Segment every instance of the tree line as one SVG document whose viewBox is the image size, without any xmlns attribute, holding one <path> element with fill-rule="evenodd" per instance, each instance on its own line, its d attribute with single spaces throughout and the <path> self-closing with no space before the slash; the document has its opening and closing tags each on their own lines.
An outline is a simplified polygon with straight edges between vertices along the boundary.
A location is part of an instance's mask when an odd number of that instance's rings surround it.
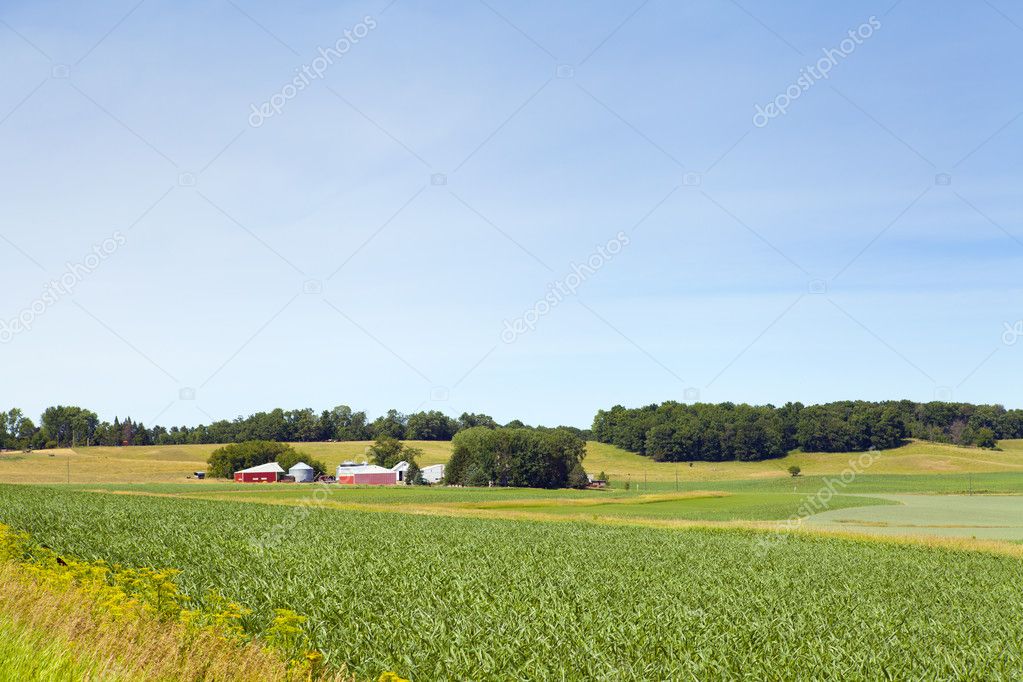
<svg viewBox="0 0 1023 682">
<path fill-rule="evenodd" d="M 665 461 L 698 460 L 756 460 L 782 456 L 790 450 L 832 452 L 890 448 L 910 437 L 953 444 L 992 447 L 999 438 L 1023 438 L 1023 409 L 1006 410 L 1003 406 L 933 401 L 925 403 L 904 400 L 879 402 L 843 401 L 807 406 L 797 402 L 778 407 L 727 403 L 689 405 L 671 401 L 632 409 L 619 405 L 597 412 L 591 431 L 559 426 L 582 440 L 593 439 Z M 373 440 L 383 436 L 403 440 L 451 440 L 460 432 L 479 427 L 493 430 L 502 427 L 488 414 L 465 413 L 456 419 L 436 410 L 405 414 L 393 409 L 371 421 L 364 410 L 359 412 L 344 404 L 318 413 L 312 409 L 275 410 L 193 426 L 148 426 L 129 417 L 101 421 L 95 412 L 81 407 L 57 405 L 45 409 L 37 425 L 18 408 L 0 413 L 0 449 L 29 449 L 97 445 L 107 446 L 240 443 L 254 440 L 292 442 Z M 535 429 L 516 419 L 503 427 Z"/>
<path fill-rule="evenodd" d="M 771 405 L 756 406 L 730 403 L 690 405 L 671 401 L 632 409 L 619 405 L 597 412 L 592 427 L 593 439 L 663 461 L 691 461 L 760 460 L 779 457 L 796 448 L 809 452 L 845 452 L 898 447 L 907 437 L 959 445 L 994 447 L 999 438 L 1023 438 L 1023 409 L 1006 410 L 1002 405 L 981 405 L 935 401 L 924 403 L 903 400 L 878 402 L 843 401 L 807 406 L 797 402 L 778 407 Z"/>
<path fill-rule="evenodd" d="M 393 409 L 371 421 L 365 411 L 356 411 L 344 404 L 318 413 L 311 408 L 286 410 L 280 408 L 243 417 L 192 426 L 148 426 L 129 417 L 115 417 L 113 422 L 101 421 L 95 412 L 81 407 L 60 405 L 46 408 L 38 426 L 18 408 L 0 413 L 0 449 L 35 449 L 97 445 L 106 446 L 245 443 L 252 441 L 305 442 L 373 440 L 383 436 L 403 440 L 451 440 L 458 432 L 475 427 L 494 429 L 500 426 L 491 416 L 466 412 L 456 419 L 436 410 L 415 412 L 407 415 Z M 503 426 L 513 428 L 531 428 L 517 419 Z M 564 426 L 582 438 L 590 437 L 587 431 Z"/>
</svg>

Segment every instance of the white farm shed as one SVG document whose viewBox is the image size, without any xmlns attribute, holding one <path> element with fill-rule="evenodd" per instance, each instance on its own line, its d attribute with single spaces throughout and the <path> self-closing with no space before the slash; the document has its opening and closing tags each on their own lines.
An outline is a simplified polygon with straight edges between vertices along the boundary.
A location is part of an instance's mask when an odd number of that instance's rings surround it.
<svg viewBox="0 0 1023 682">
<path fill-rule="evenodd" d="M 314 478 L 314 469 L 309 465 L 303 462 L 299 462 L 293 466 L 288 470 L 288 475 L 294 478 L 295 482 L 312 482 Z"/>
<path fill-rule="evenodd" d="M 421 473 L 425 482 L 432 484 L 439 483 L 443 479 L 445 468 L 445 464 L 437 464 L 421 468 Z M 409 462 L 402 461 L 392 467 L 391 470 L 397 472 L 397 480 L 399 483 L 406 482 L 409 466 Z"/>
<path fill-rule="evenodd" d="M 422 468 L 422 473 L 424 481 L 431 484 L 440 483 L 443 479 L 445 471 L 445 464 L 436 464 L 428 466 Z"/>
</svg>

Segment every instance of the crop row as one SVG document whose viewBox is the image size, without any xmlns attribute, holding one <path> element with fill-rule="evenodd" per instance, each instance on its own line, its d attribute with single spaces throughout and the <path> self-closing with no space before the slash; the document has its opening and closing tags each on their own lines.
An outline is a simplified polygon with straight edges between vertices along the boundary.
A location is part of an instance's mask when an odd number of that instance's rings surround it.
<svg viewBox="0 0 1023 682">
<path fill-rule="evenodd" d="M 753 532 L 612 527 L 578 523 L 547 523 L 416 516 L 412 514 L 323 510 L 240 503 L 105 494 L 0 485 L 0 522 L 25 530 L 57 551 L 129 565 L 178 568 L 181 590 L 196 596 L 215 590 L 253 610 L 251 627 L 266 627 L 277 607 L 306 614 L 313 643 L 334 664 L 346 663 L 360 677 L 390 669 L 413 679 L 810 679 L 942 679 L 1014 678 L 1023 666 L 1023 564 L 1013 557 L 799 536 L 765 550 Z"/>
</svg>

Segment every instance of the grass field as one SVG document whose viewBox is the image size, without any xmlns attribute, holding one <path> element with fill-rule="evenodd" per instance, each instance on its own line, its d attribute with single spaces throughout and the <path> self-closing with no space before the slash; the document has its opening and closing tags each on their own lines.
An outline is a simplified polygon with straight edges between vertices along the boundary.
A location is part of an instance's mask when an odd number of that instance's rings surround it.
<svg viewBox="0 0 1023 682">
<path fill-rule="evenodd" d="M 0 681 L 11 682 L 18 680 L 81 680 L 97 678 L 104 671 L 101 665 L 84 657 L 76 656 L 70 652 L 66 641 L 56 640 L 39 630 L 19 625 L 6 617 L 0 615 Z"/>
<path fill-rule="evenodd" d="M 864 505 L 856 509 L 833 509 L 807 518 L 807 527 L 835 530 L 846 530 L 896 536 L 918 535 L 1023 541 L 1023 496 L 980 495 L 974 496 L 939 496 L 914 494 L 910 495 L 887 495 L 882 498 L 893 502 L 893 506 L 868 508 Z"/>
<path fill-rule="evenodd" d="M 33 451 L 29 453 L 7 451 L 0 454 L 0 482 L 29 483 L 136 483 L 188 481 L 194 471 L 204 470 L 210 454 L 218 445 L 169 445 L 165 446 L 89 447 Z M 366 459 L 366 450 L 371 443 L 367 441 L 352 442 L 294 443 L 296 449 L 324 462 L 331 470 L 345 460 L 362 461 Z M 420 465 L 445 463 L 450 456 L 451 442 L 425 441 L 409 441 L 408 444 L 421 449 Z"/>
<path fill-rule="evenodd" d="M 839 474 L 791 477 L 753 478 L 719 481 L 682 481 L 677 485 L 673 482 L 653 482 L 631 487 L 648 493 L 713 489 L 735 492 L 789 492 L 810 494 L 832 483 L 843 494 L 908 493 L 931 494 L 1023 494 L 1023 473 L 1009 472 L 996 473 L 940 474 L 860 474 L 847 483 L 839 485 L 833 483 L 840 480 Z"/>
<path fill-rule="evenodd" d="M 165 461 L 197 463 L 205 463 L 211 452 L 220 445 L 163 445 L 165 446 L 101 447 L 75 448 L 76 454 L 105 458 L 152 461 Z M 322 461 L 330 467 L 335 467 L 344 460 L 362 461 L 367 458 L 367 451 L 373 441 L 345 441 L 343 442 L 307 442 L 290 444 L 297 450 Z M 450 456 L 452 444 L 448 441 L 406 441 L 407 445 L 421 450 L 420 462 L 427 465 L 446 462 Z"/>
<path fill-rule="evenodd" d="M 788 478 L 788 466 L 799 465 L 804 476 L 838 475 L 859 457 L 861 453 L 810 453 L 794 452 L 783 458 L 754 462 L 694 462 L 692 466 L 682 463 L 660 463 L 640 455 L 623 451 L 611 445 L 589 442 L 584 463 L 588 471 L 594 473 L 605 471 L 617 484 L 627 479 L 633 484 L 674 482 L 677 478 L 683 482 L 750 480 Z M 912 475 L 986 473 L 1023 473 L 1023 440 L 1006 440 L 999 443 L 1000 451 L 966 448 L 922 441 L 911 441 L 902 447 L 874 452 L 875 459 L 865 472 L 874 475 Z"/>
<path fill-rule="evenodd" d="M 752 493 L 716 493 L 710 492 L 694 497 L 667 497 L 651 495 L 649 500 L 642 497 L 575 505 L 556 500 L 532 501 L 525 505 L 512 503 L 492 505 L 486 508 L 536 512 L 584 519 L 604 520 L 611 519 L 671 519 L 725 521 L 746 520 L 784 520 L 797 513 L 804 496 L 796 494 Z M 848 495 L 833 497 L 828 503 L 828 510 L 839 510 L 853 507 L 898 504 L 885 499 Z"/>
<path fill-rule="evenodd" d="M 204 469 L 206 460 L 216 445 L 98 447 L 37 451 L 32 453 L 6 452 L 0 454 L 0 482 L 37 483 L 130 483 L 187 481 L 193 471 Z M 648 458 L 607 445 L 590 441 L 584 464 L 589 473 L 606 472 L 616 488 L 627 482 L 645 492 L 673 489 L 678 478 L 680 489 L 707 482 L 788 480 L 788 466 L 799 465 L 805 478 L 841 474 L 860 455 L 836 453 L 793 453 L 783 458 L 758 462 L 696 462 L 692 465 L 655 462 Z M 858 478 L 881 476 L 922 476 L 927 477 L 978 474 L 1016 474 L 1023 482 L 1023 439 L 999 442 L 1000 451 L 984 450 L 916 441 L 899 448 L 875 453 L 875 460 Z M 294 443 L 297 449 L 323 461 L 331 469 L 344 460 L 363 461 L 369 441 L 326 443 Z M 410 445 L 422 449 L 420 463 L 424 465 L 447 462 L 452 443 L 440 441 L 411 441 Z M 970 482 L 964 478 L 961 490 L 967 491 Z"/>
<path fill-rule="evenodd" d="M 647 494 L 618 491 L 597 492 L 593 491 L 468 488 L 365 487 L 329 486 L 322 487 L 225 484 L 206 486 L 167 484 L 77 486 L 84 491 L 293 506 L 380 511 L 401 511 L 425 514 L 490 518 L 499 517 L 540 520 L 629 521 L 657 520 L 716 521 L 759 521 L 784 520 L 796 514 L 806 496 L 787 492 L 745 492 L 705 491 Z M 882 498 L 857 495 L 839 495 L 828 501 L 823 509 L 834 510 L 871 505 L 894 505 L 899 503 Z"/>
</svg>

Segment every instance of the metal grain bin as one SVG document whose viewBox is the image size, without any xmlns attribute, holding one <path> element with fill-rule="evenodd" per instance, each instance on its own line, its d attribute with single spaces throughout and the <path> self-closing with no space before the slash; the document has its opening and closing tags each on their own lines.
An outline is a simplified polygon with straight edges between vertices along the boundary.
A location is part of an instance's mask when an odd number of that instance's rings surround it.
<svg viewBox="0 0 1023 682">
<path fill-rule="evenodd" d="M 294 478 L 296 483 L 311 482 L 314 480 L 314 469 L 304 462 L 300 462 L 292 466 L 288 471 L 288 475 Z"/>
</svg>

